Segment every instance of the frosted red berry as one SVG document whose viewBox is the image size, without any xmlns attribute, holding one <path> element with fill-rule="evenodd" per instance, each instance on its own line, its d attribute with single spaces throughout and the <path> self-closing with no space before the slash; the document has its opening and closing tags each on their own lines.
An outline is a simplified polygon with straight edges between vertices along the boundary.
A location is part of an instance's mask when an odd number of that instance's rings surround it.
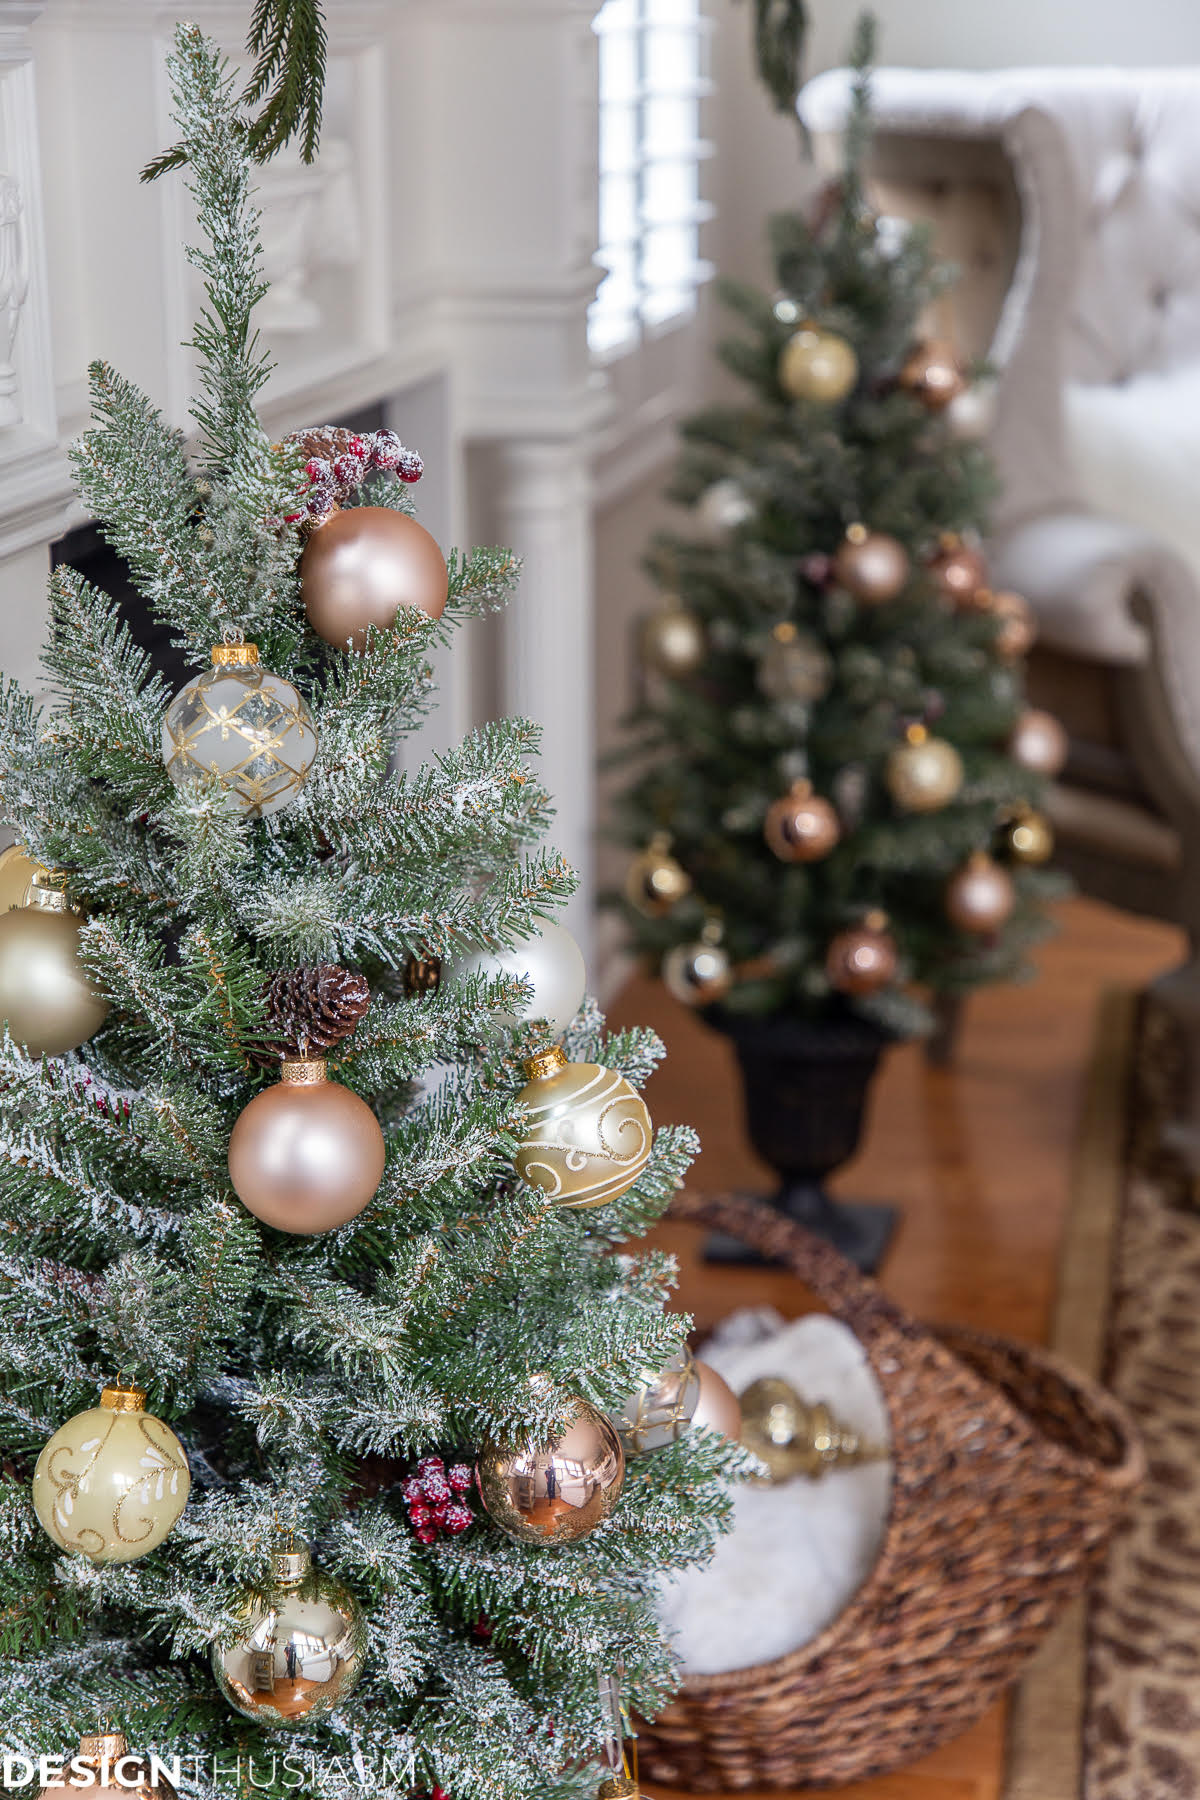
<svg viewBox="0 0 1200 1800">
<path fill-rule="evenodd" d="M 423 1501 L 424 1497 L 421 1481 L 418 1476 L 410 1476 L 404 1481 L 401 1491 L 406 1502 Z"/>
<path fill-rule="evenodd" d="M 420 1459 L 417 1464 L 417 1475 L 423 1476 L 432 1471 L 444 1472 L 445 1465 L 443 1459 L 435 1454 L 430 1454 Z"/>
<path fill-rule="evenodd" d="M 447 1480 L 450 1487 L 455 1493 L 463 1493 L 470 1489 L 473 1479 L 473 1471 L 469 1465 L 460 1463 L 451 1466 L 447 1472 Z"/>
<path fill-rule="evenodd" d="M 436 1526 L 431 1523 L 417 1528 L 414 1535 L 420 1543 L 427 1546 L 432 1544 L 439 1538 L 440 1534 Z"/>
<path fill-rule="evenodd" d="M 410 1523 L 416 1528 L 420 1528 L 436 1522 L 435 1516 L 428 1507 L 420 1503 L 411 1503 L 409 1507 L 409 1515 Z"/>
<path fill-rule="evenodd" d="M 446 1508 L 443 1524 L 446 1531 L 452 1535 L 457 1535 L 464 1531 L 473 1523 L 474 1515 L 468 1507 L 460 1503 L 454 1503 Z"/>
</svg>

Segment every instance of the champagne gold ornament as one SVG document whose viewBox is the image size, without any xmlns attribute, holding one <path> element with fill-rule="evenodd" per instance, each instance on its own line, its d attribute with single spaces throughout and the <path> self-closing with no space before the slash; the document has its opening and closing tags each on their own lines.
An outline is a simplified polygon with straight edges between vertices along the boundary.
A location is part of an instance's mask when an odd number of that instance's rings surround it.
<svg viewBox="0 0 1200 1800">
<path fill-rule="evenodd" d="M 961 931 L 974 934 L 988 934 L 1000 929 L 1012 913 L 1017 898 L 1011 876 L 984 851 L 976 851 L 947 884 L 945 898 L 946 912 L 951 922 Z"/>
<path fill-rule="evenodd" d="M 990 610 L 998 622 L 998 630 L 994 642 L 995 651 L 1004 661 L 1014 661 L 1028 654 L 1036 641 L 1037 631 L 1032 609 L 1022 595 L 1010 591 L 1001 591 L 993 594 Z"/>
<path fill-rule="evenodd" d="M 695 1365 L 699 1380 L 699 1396 L 691 1421 L 693 1427 L 706 1429 L 734 1443 L 739 1440 L 741 1431 L 741 1408 L 737 1397 L 722 1376 L 708 1364 L 698 1359 Z"/>
<path fill-rule="evenodd" d="M 887 918 L 882 912 L 871 911 L 860 924 L 838 933 L 829 944 L 826 959 L 826 974 L 832 988 L 851 997 L 865 997 L 891 984 L 895 977 L 898 964 L 898 954 L 895 942 L 887 928 Z"/>
<path fill-rule="evenodd" d="M 524 1068 L 530 1079 L 517 1097 L 527 1110 L 527 1119 L 516 1158 L 516 1168 L 525 1181 L 540 1188 L 557 1204 L 573 1208 L 599 1206 L 619 1197 L 636 1181 L 650 1158 L 653 1125 L 643 1100 L 621 1076 L 595 1063 L 570 1063 L 561 1048 L 555 1046 L 525 1061 Z"/>
<path fill-rule="evenodd" d="M 825 1402 L 807 1403 L 786 1380 L 776 1377 L 764 1377 L 751 1383 L 741 1394 L 743 1427 L 740 1441 L 768 1467 L 769 1477 L 758 1485 L 776 1485 L 800 1477 L 818 1479 L 831 1468 L 852 1466 L 887 1458 L 887 1449 L 867 1442 L 837 1419 Z"/>
<path fill-rule="evenodd" d="M 1066 730 L 1054 715 L 1042 709 L 1031 708 L 1024 712 L 1016 723 L 1008 743 L 1009 754 L 1025 769 L 1048 778 L 1056 777 L 1065 765 L 1069 750 L 1069 740 Z"/>
<path fill-rule="evenodd" d="M 770 803 L 764 823 L 764 836 L 769 847 L 780 860 L 791 864 L 820 860 L 829 854 L 839 841 L 841 832 L 838 816 L 829 801 L 813 792 L 810 782 L 802 779 L 794 782 L 789 792 Z"/>
<path fill-rule="evenodd" d="M 871 531 L 860 522 L 848 527 L 843 541 L 835 554 L 833 567 L 836 580 L 863 604 L 881 604 L 896 599 L 909 577 L 909 555 L 898 539 L 885 533 Z"/>
<path fill-rule="evenodd" d="M 897 807 L 903 812 L 918 813 L 937 811 L 954 799 L 962 787 L 964 772 L 961 758 L 956 748 L 946 740 L 930 736 L 924 725 L 914 724 L 907 728 L 904 742 L 893 749 L 889 755 L 885 772 L 886 785 Z"/>
<path fill-rule="evenodd" d="M 811 704 L 823 698 L 829 688 L 832 677 L 832 662 L 828 653 L 816 638 L 808 633 L 801 633 L 791 621 L 782 621 L 773 628 L 771 640 L 758 666 L 756 678 L 760 690 L 769 698 L 778 702 L 793 700 Z"/>
<path fill-rule="evenodd" d="M 626 875 L 625 892 L 631 904 L 647 917 L 664 916 L 691 891 L 692 882 L 687 873 L 670 852 L 670 837 L 665 833 L 655 833 L 647 849 L 634 858 Z"/>
<path fill-rule="evenodd" d="M 385 1145 L 379 1123 L 369 1106 L 353 1091 L 327 1079 L 327 1064 L 322 1058 L 295 1058 L 282 1061 L 279 1083 L 259 1092 L 240 1113 L 230 1138 L 228 1160 L 230 1180 L 243 1205 L 263 1222 L 289 1234 L 312 1235 L 336 1228 L 359 1214 L 375 1195 L 385 1167 Z"/>
<path fill-rule="evenodd" d="M 150 1553 L 166 1538 L 184 1511 L 191 1486 L 186 1454 L 171 1428 L 145 1410 L 145 1391 L 115 1382 L 103 1389 L 100 1405 L 74 1416 L 51 1437 L 38 1458 L 32 1486 L 34 1510 L 43 1529 L 64 1550 L 82 1553 L 98 1564 L 134 1561 Z"/>
<path fill-rule="evenodd" d="M 696 507 L 696 518 L 704 537 L 713 542 L 724 540 L 753 517 L 755 508 L 749 498 L 737 482 L 731 478 L 724 478 L 710 485 L 699 498 Z"/>
<path fill-rule="evenodd" d="M 498 1012 L 492 1015 L 498 1024 L 513 1029 L 522 1018 L 546 1019 L 553 1035 L 560 1036 L 573 1021 L 585 996 L 586 970 L 583 955 L 571 933 L 554 921 L 545 921 L 513 946 L 492 951 L 479 951 L 450 963 L 445 975 L 450 985 L 460 984 L 476 973 L 493 979 L 503 975 L 522 980 L 532 988 L 532 997 L 515 1012 Z"/>
<path fill-rule="evenodd" d="M 272 1558 L 272 1578 L 264 1591 L 250 1596 L 244 1622 L 236 1639 L 225 1647 L 215 1644 L 210 1656 L 217 1685 L 230 1706 L 267 1729 L 290 1729 L 329 1715 L 344 1703 L 362 1675 L 368 1635 L 358 1602 L 343 1584 L 314 1566 L 308 1549 L 277 1551 Z"/>
<path fill-rule="evenodd" d="M 850 393 L 858 379 L 858 360 L 853 347 L 839 335 L 806 325 L 791 337 L 781 352 L 778 371 L 780 384 L 789 398 L 835 405 Z"/>
<path fill-rule="evenodd" d="M 579 1540 L 612 1514 L 624 1481 L 624 1457 L 619 1436 L 607 1417 L 582 1399 L 576 1399 L 569 1427 L 549 1445 L 514 1448 L 489 1441 L 482 1446 L 476 1471 L 484 1507 L 498 1526 L 520 1542 L 545 1547 Z"/>
<path fill-rule="evenodd" d="M 1033 810 L 1022 812 L 1007 822 L 1004 831 L 1004 845 L 1014 861 L 1031 866 L 1042 865 L 1051 859 L 1054 849 L 1054 834 L 1050 824 L 1043 814 Z"/>
<path fill-rule="evenodd" d="M 78 1800 L 82 1791 L 92 1795 L 127 1796 L 129 1800 L 176 1800 L 176 1789 L 159 1765 L 158 1759 L 131 1753 L 127 1738 L 121 1732 L 105 1731 L 84 1736 L 74 1757 L 64 1764 L 64 1780 L 47 1782 L 40 1791 L 38 1800 Z"/>
<path fill-rule="evenodd" d="M 42 866 L 32 860 L 20 845 L 14 843 L 0 853 L 0 913 L 28 904 L 30 888 L 34 875 L 42 870 Z"/>
<path fill-rule="evenodd" d="M 686 1005 L 707 1005 L 721 999 L 732 985 L 732 969 L 728 955 L 721 943 L 722 928 L 719 920 L 710 920 L 705 924 L 700 941 L 675 947 L 665 955 L 662 965 L 662 978 L 669 992 Z"/>
<path fill-rule="evenodd" d="M 661 608 L 647 617 L 643 622 L 640 634 L 640 653 L 645 665 L 662 676 L 679 679 L 695 673 L 703 664 L 708 649 L 703 623 L 674 596 Z"/>
<path fill-rule="evenodd" d="M 700 1378 L 697 1365 L 685 1348 L 677 1353 L 660 1371 L 646 1371 L 640 1384 L 617 1411 L 608 1416 L 619 1434 L 627 1458 L 657 1450 L 679 1440 L 692 1420 L 700 1400 Z"/>
<path fill-rule="evenodd" d="M 927 562 L 926 568 L 941 597 L 960 609 L 982 608 L 992 601 L 987 588 L 987 571 L 985 562 L 979 551 L 965 544 L 955 533 L 945 533 L 939 541 L 939 548 Z"/>
<path fill-rule="evenodd" d="M 401 607 L 413 605 L 435 620 L 442 615 L 448 595 L 447 565 L 435 540 L 415 519 L 389 508 L 367 506 L 342 509 L 311 533 L 300 564 L 301 593 L 310 623 L 318 635 L 337 648 L 363 650 L 369 625 L 390 629 Z"/>
<path fill-rule="evenodd" d="M 965 390 L 966 382 L 960 365 L 951 345 L 938 340 L 928 340 L 917 345 L 903 364 L 899 377 L 899 385 L 909 392 L 931 413 L 941 413 Z"/>
<path fill-rule="evenodd" d="M 317 754 L 317 737 L 308 707 L 293 685 L 259 667 L 257 646 L 247 643 L 228 643 L 212 647 L 212 668 L 181 689 L 169 705 L 162 725 L 162 752 L 169 775 L 178 787 L 214 781 L 239 809 L 255 819 L 274 814 L 297 798 Z"/>
<path fill-rule="evenodd" d="M 5 1021 L 13 1038 L 31 1057 L 60 1056 L 80 1047 L 100 1028 L 109 1012 L 109 1001 L 96 991 L 79 957 L 79 940 L 83 917 L 71 908 L 65 894 L 51 884 L 54 878 L 41 869 L 33 875 L 26 904 L 0 914 L 0 1019 Z"/>
</svg>

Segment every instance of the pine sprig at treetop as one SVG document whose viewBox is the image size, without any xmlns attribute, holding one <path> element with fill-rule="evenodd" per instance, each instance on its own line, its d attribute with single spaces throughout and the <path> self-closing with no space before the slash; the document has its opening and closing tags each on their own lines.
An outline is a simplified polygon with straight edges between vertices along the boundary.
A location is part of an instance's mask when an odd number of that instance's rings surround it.
<svg viewBox="0 0 1200 1800">
<path fill-rule="evenodd" d="M 253 410 L 267 367 L 250 315 L 261 288 L 258 223 L 246 177 L 250 136 L 230 74 L 195 27 L 180 27 L 169 66 L 203 234 L 198 465 L 146 395 L 103 363 L 92 370 L 95 423 L 74 451 L 81 494 L 153 612 L 197 663 L 243 632 L 308 707 L 318 746 L 308 777 L 285 808 L 261 819 L 230 805 L 218 781 L 174 785 L 158 737 L 170 696 L 109 598 L 66 568 L 52 579 L 47 710 L 9 683 L 0 694 L 0 809 L 29 855 L 59 874 L 76 923 L 79 963 L 110 1010 L 80 1050 L 35 1060 L 7 1030 L 0 1039 L 0 1677 L 6 1694 L 0 1749 L 59 1757 L 106 1716 L 140 1752 L 183 1757 L 186 1794 L 234 1796 L 251 1752 L 260 1792 L 284 1795 L 283 1752 L 301 1757 L 314 1796 L 443 1790 L 455 1800 L 571 1800 L 590 1791 L 606 1730 L 596 1679 L 623 1666 L 627 1703 L 652 1712 L 676 1678 L 650 1602 L 658 1576 L 706 1557 L 729 1515 L 728 1482 L 748 1466 L 740 1450 L 695 1431 L 652 1468 L 632 1465 L 614 1514 L 579 1542 L 544 1551 L 509 1539 L 474 1500 L 468 1527 L 426 1543 L 414 1536 L 402 1492 L 414 1459 L 437 1453 L 455 1467 L 489 1438 L 546 1442 L 584 1401 L 607 1411 L 680 1348 L 688 1321 L 663 1309 L 675 1271 L 668 1258 L 618 1253 L 665 1210 L 696 1149 L 691 1132 L 662 1128 L 635 1183 L 612 1203 L 576 1213 L 518 1178 L 513 1160 L 528 1125 L 522 1059 L 545 1047 L 544 1029 L 499 1023 L 527 993 L 519 979 L 482 973 L 409 992 L 406 962 L 520 943 L 566 899 L 575 878 L 545 842 L 550 799 L 531 768 L 538 732 L 528 720 L 488 723 L 427 767 L 393 768 L 395 746 L 433 704 L 429 649 L 512 592 L 517 563 L 500 549 L 450 557 L 448 604 L 438 620 L 410 605 L 353 651 L 317 641 L 300 598 L 299 451 L 267 442 Z M 184 1447 L 193 1490 L 177 1526 L 149 1556 L 118 1564 L 60 1551 L 34 1519 L 29 1484 L 40 1449 L 117 1372 L 147 1389 L 147 1409 Z M 383 1177 L 363 1211 L 312 1235 L 264 1226 L 230 1186 L 230 1134 L 276 1073 L 263 1065 L 271 1048 L 327 1057 L 333 1084 L 383 1132 Z M 215 1686 L 209 1653 L 235 1636 L 288 1533 L 359 1603 L 368 1652 L 361 1684 L 328 1716 L 298 1715 L 281 1738 L 234 1712 Z M 662 1051 L 650 1032 L 609 1036 L 590 1002 L 566 1032 L 567 1053 L 641 1088 Z M 408 516 L 406 491 L 383 469 L 363 497 Z M 285 55 L 285 7 L 262 8 L 263 54 Z"/>
</svg>

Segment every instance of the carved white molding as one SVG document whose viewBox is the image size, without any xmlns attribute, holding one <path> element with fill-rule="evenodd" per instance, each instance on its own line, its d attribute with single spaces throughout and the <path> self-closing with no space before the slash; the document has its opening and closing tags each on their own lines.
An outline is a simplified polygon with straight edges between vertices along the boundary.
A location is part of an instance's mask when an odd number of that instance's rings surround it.
<svg viewBox="0 0 1200 1800">
<path fill-rule="evenodd" d="M 21 0 L 0 0 L 0 469 L 20 460 L 43 462 L 55 448 L 56 424 L 33 67 L 28 31 L 41 8 Z M 7 495 L 0 491 L 0 534 L 4 530 Z"/>
</svg>

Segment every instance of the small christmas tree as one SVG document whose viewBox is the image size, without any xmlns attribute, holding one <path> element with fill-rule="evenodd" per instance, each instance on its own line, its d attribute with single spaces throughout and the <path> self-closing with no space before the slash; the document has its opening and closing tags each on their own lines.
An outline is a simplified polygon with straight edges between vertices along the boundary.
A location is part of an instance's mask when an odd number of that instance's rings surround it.
<svg viewBox="0 0 1200 1800">
<path fill-rule="evenodd" d="M 859 74 L 841 181 L 821 192 L 809 213 L 775 217 L 770 229 L 780 291 L 771 298 L 727 280 L 720 291 L 749 331 L 721 348 L 722 360 L 752 391 L 744 405 L 714 405 L 687 421 L 672 498 L 693 510 L 687 529 L 655 540 L 647 565 L 667 598 L 643 626 L 644 697 L 630 720 L 637 773 L 618 803 L 618 833 L 638 851 L 621 900 L 635 944 L 659 964 L 678 997 L 746 1013 L 829 1018 L 853 1008 L 896 1036 L 923 1029 L 929 1014 L 910 984 L 951 993 L 1027 972 L 1026 951 L 1045 931 L 1042 903 L 1060 884 L 1040 866 L 1052 844 L 1038 799 L 1064 748 L 1057 722 L 1025 708 L 1020 661 L 1034 634 L 1024 600 L 990 590 L 978 543 L 993 478 L 985 451 L 965 437 L 968 378 L 950 347 L 923 338 L 920 320 L 951 274 L 934 262 L 926 233 L 874 215 L 863 200 L 871 26 L 863 23 L 855 50 Z M 758 9 L 759 56 L 776 86 L 796 56 Z"/>
<path fill-rule="evenodd" d="M 212 46 L 188 25 L 170 59 L 184 161 L 210 247 L 192 254 L 208 299 L 196 333 L 198 464 L 144 396 L 104 364 L 91 371 L 96 422 L 74 451 L 81 496 L 198 672 L 173 700 L 107 598 L 66 567 L 52 577 L 48 712 L 9 684 L 0 697 L 0 811 L 21 840 L 4 864 L 24 903 L 0 917 L 0 1402 L 5 1458 L 0 1481 L 0 1749 L 23 1758 L 110 1754 L 123 1732 L 136 1753 L 180 1759 L 188 1793 L 305 1792 L 523 1798 L 588 1794 L 614 1727 L 600 1685 L 649 1712 L 673 1686 L 673 1663 L 651 1606 L 655 1575 L 708 1555 L 744 1457 L 703 1422 L 703 1378 L 681 1353 L 687 1319 L 664 1311 L 672 1264 L 616 1250 L 662 1212 L 695 1149 L 688 1130 L 651 1130 L 638 1092 L 661 1052 L 649 1032 L 606 1037 L 571 941 L 547 920 L 572 876 L 541 844 L 549 801 L 528 767 L 537 731 L 521 719 L 485 726 L 430 768 L 392 773 L 393 745 L 432 705 L 428 649 L 513 587 L 512 556 L 484 549 L 444 564 L 406 498 L 421 463 L 394 435 L 322 431 L 272 446 L 253 412 L 268 369 L 249 324 L 262 289 L 247 117 Z M 652 1454 L 638 1455 L 621 1410 L 665 1367 L 676 1404 Z"/>
</svg>

